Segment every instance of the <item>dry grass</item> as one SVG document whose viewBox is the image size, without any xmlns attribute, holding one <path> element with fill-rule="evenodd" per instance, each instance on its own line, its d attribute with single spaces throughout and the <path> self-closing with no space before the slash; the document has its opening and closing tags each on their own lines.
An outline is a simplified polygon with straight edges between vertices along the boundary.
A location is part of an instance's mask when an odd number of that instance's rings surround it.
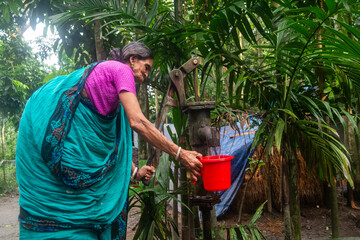
<svg viewBox="0 0 360 240">
<path fill-rule="evenodd" d="M 271 190 L 271 195 L 272 207 L 278 211 L 282 211 L 282 158 L 278 151 L 273 147 L 271 150 L 271 154 L 267 159 L 265 155 L 262 147 L 257 147 L 253 155 L 253 160 L 262 160 L 266 165 L 250 170 L 246 173 L 244 183 L 240 190 L 234 203 L 231 208 L 235 211 L 238 211 L 240 206 L 241 197 L 244 193 L 244 186 L 247 181 L 248 185 L 245 195 L 245 199 L 243 208 L 243 212 L 254 212 L 261 204 L 267 200 L 267 192 L 268 186 Z M 310 203 L 315 204 L 320 204 L 323 199 L 323 194 L 322 185 L 316 176 L 306 167 L 306 163 L 299 152 L 298 154 L 297 168 L 298 186 L 299 197 L 302 205 L 305 205 Z"/>
</svg>

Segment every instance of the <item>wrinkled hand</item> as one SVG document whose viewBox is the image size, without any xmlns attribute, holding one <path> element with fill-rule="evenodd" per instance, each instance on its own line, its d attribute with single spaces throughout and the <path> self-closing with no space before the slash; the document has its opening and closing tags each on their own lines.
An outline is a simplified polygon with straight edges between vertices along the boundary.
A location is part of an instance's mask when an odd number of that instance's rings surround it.
<svg viewBox="0 0 360 240">
<path fill-rule="evenodd" d="M 145 180 L 149 180 L 153 175 L 155 172 L 155 168 L 154 166 L 150 166 L 144 165 L 143 167 L 139 169 L 135 177 L 135 180 L 140 181 L 144 176 L 145 178 Z"/>
<path fill-rule="evenodd" d="M 202 175 L 201 174 L 200 169 L 201 169 L 203 165 L 202 164 L 199 160 L 202 156 L 203 155 L 195 151 L 190 151 L 182 149 L 181 149 L 180 153 L 179 160 L 186 168 L 191 174 L 192 178 L 193 181 L 197 181 L 197 177 Z"/>
</svg>

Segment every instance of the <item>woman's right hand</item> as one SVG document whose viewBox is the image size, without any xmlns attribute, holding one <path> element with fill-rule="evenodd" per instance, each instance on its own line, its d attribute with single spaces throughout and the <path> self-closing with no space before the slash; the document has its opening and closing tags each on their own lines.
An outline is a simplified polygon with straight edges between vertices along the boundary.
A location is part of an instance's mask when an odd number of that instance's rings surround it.
<svg viewBox="0 0 360 240">
<path fill-rule="evenodd" d="M 201 169 L 203 165 L 202 164 L 199 160 L 202 156 L 203 155 L 195 151 L 189 151 L 181 148 L 180 153 L 178 160 L 179 160 L 181 164 L 183 164 L 186 168 L 191 174 L 192 178 L 193 181 L 197 181 L 197 177 L 201 176 L 201 172 L 200 169 Z"/>
<path fill-rule="evenodd" d="M 143 167 L 139 169 L 135 177 L 135 180 L 139 181 L 144 177 L 147 181 L 152 177 L 155 172 L 155 168 L 153 166 L 149 166 L 145 165 Z"/>
</svg>

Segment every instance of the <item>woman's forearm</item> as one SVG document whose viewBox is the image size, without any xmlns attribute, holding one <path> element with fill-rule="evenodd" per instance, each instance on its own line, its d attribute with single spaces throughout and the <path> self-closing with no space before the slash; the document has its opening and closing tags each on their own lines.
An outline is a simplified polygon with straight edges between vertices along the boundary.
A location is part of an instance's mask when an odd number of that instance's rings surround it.
<svg viewBox="0 0 360 240">
<path fill-rule="evenodd" d="M 200 169 L 202 165 L 198 158 L 202 156 L 202 155 L 194 151 L 180 150 L 179 146 L 174 143 L 168 139 L 146 118 L 142 113 L 138 102 L 136 97 L 133 93 L 124 91 L 119 94 L 119 99 L 123 106 L 130 124 L 131 128 L 135 130 L 139 134 L 148 142 L 157 148 L 168 153 L 173 156 L 176 156 L 179 152 L 178 159 L 192 174 L 193 180 L 197 180 L 196 176 L 200 176 Z"/>
<path fill-rule="evenodd" d="M 175 156 L 177 152 L 179 147 L 174 143 L 165 137 L 151 122 L 144 117 L 140 117 L 137 122 L 131 127 L 139 134 L 148 142 L 155 147 L 173 156 Z"/>
</svg>

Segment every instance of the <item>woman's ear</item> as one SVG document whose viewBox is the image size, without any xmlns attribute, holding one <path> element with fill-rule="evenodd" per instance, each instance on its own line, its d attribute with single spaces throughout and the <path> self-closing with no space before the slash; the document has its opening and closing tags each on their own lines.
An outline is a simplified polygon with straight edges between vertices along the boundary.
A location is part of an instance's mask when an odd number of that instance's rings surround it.
<svg viewBox="0 0 360 240">
<path fill-rule="evenodd" d="M 138 59 L 139 58 L 135 55 L 132 55 L 129 60 L 131 65 L 135 63 Z"/>
</svg>

